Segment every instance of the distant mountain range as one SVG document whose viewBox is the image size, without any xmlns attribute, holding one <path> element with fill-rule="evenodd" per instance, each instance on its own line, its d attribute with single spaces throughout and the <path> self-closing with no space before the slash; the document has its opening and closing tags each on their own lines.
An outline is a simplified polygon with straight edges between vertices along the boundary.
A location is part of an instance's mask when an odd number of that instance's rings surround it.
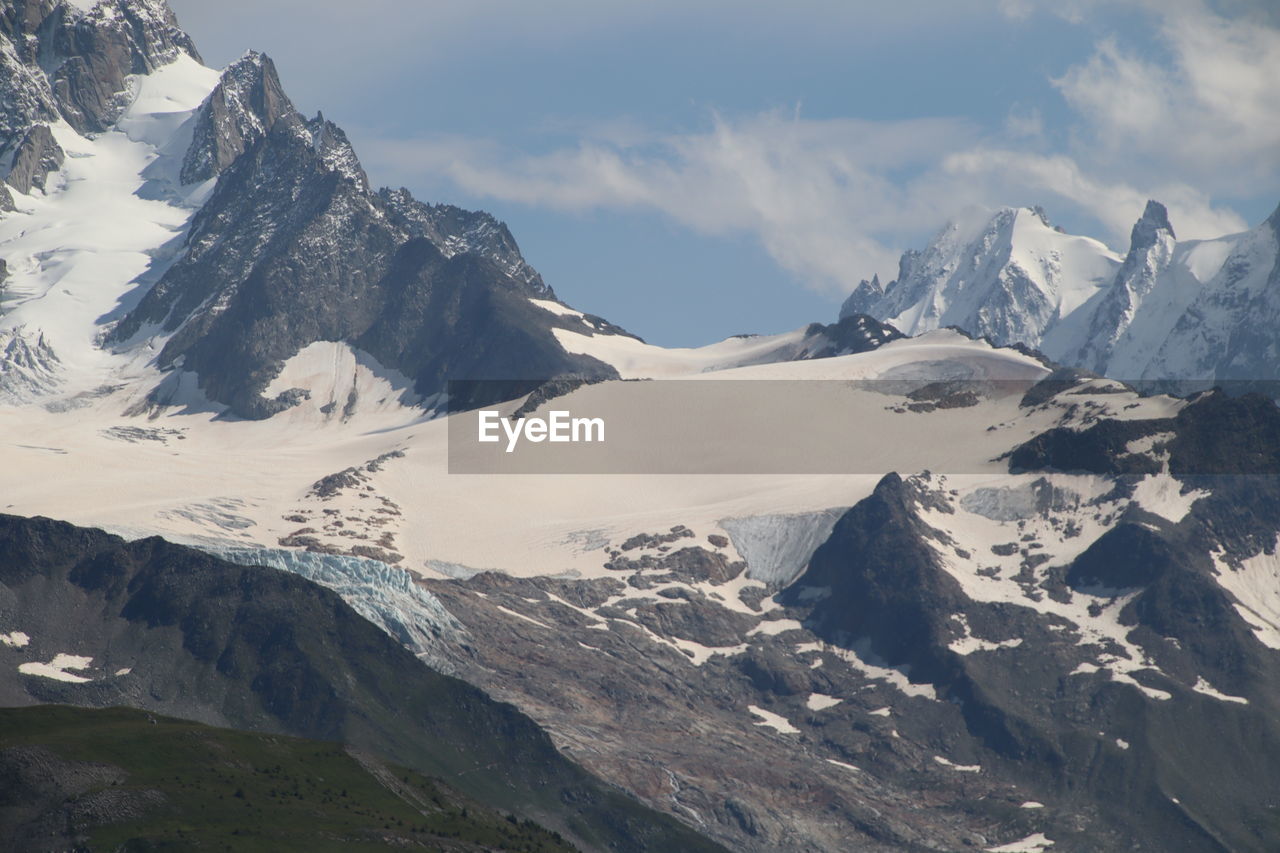
<svg viewBox="0 0 1280 853">
<path fill-rule="evenodd" d="M 989 217 L 948 224 L 923 251 L 909 251 L 902 256 L 897 279 L 883 286 L 877 278 L 862 282 L 841 307 L 841 316 L 870 315 L 912 335 L 950 325 L 1002 345 L 1020 343 L 1038 349 L 1054 361 L 1125 380 L 1272 380 L 1280 377 L 1280 351 L 1274 331 L 1280 319 L 1280 210 L 1250 231 L 1209 240 L 1178 240 L 1164 206 L 1152 200 L 1133 228 L 1128 253 L 1121 259 L 1096 240 L 1069 235 L 1052 226 L 1041 209 L 1004 209 Z"/>
</svg>

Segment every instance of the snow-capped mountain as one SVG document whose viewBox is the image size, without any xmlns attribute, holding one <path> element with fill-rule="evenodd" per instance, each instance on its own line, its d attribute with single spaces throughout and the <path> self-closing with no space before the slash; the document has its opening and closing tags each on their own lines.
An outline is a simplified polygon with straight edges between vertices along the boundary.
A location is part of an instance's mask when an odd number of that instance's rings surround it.
<svg viewBox="0 0 1280 853">
<path fill-rule="evenodd" d="M 902 257 L 899 278 L 883 288 L 876 279 L 862 284 L 845 302 L 840 315 L 866 313 L 910 333 L 952 325 L 1001 344 L 1021 343 L 1036 348 L 1055 361 L 1126 380 L 1276 379 L 1280 366 L 1273 330 L 1279 319 L 1280 243 L 1277 239 L 1280 211 L 1252 230 L 1211 240 L 1178 240 L 1164 206 L 1152 200 L 1132 230 L 1130 249 L 1122 261 L 1098 242 L 1056 232 L 1037 211 L 1003 209 L 976 229 L 952 223 L 922 252 L 909 251 Z"/>
<path fill-rule="evenodd" d="M 909 335 L 953 325 L 1002 345 L 1038 342 L 1112 280 L 1120 261 L 1103 244 L 1087 238 L 1070 236 L 1052 227 L 1041 210 L 1008 208 L 987 219 L 975 213 L 964 221 L 949 223 L 923 252 L 908 251 L 901 258 L 898 278 L 883 289 L 876 278 L 860 286 L 842 306 L 841 315 L 867 314 L 885 320 Z"/>
<path fill-rule="evenodd" d="M 5 257 L 2 334 L 7 361 L 0 381 L 5 398 L 84 401 L 108 387 L 152 385 L 141 405 L 186 404 L 225 407 L 242 416 L 263 417 L 299 402 L 310 389 L 289 387 L 269 398 L 260 396 L 287 360 L 317 341 L 343 342 L 380 368 L 406 376 L 417 399 L 443 394 L 446 377 L 539 380 L 562 374 L 615 376 L 610 366 L 563 350 L 551 330 L 564 325 L 591 336 L 626 334 L 598 318 L 566 320 L 551 290 L 523 259 L 507 228 L 486 214 L 418 203 L 405 191 L 374 191 L 343 132 L 321 116 L 306 120 L 293 109 L 269 58 L 252 51 L 220 73 L 205 67 L 163 1 L 109 0 L 97 4 L 41 2 L 6 5 L 0 59 L 6 67 L 0 149 L 6 183 L 0 241 Z M 360 404 L 344 397 L 338 406 L 348 413 Z"/>
<path fill-rule="evenodd" d="M 1100 293 L 1092 305 L 1080 311 L 1081 317 L 1073 324 L 1066 324 L 1068 331 L 1060 332 L 1044 344 L 1046 348 L 1061 351 L 1068 363 L 1104 374 L 1114 358 L 1118 367 L 1126 363 L 1125 355 L 1117 356 L 1116 348 L 1121 339 L 1132 341 L 1143 325 L 1150 326 L 1158 322 L 1152 315 L 1160 310 L 1149 302 L 1136 329 L 1135 324 L 1144 303 L 1152 294 L 1173 257 L 1177 242 L 1165 208 L 1157 202 L 1149 202 L 1142 217 L 1132 230 L 1130 249 L 1110 286 Z M 1077 349 L 1071 353 L 1070 348 L 1078 345 Z"/>
<path fill-rule="evenodd" d="M 1280 319 L 1280 208 L 1270 218 L 1250 231 L 1213 240 L 1181 242 L 1153 288 L 1152 308 L 1145 312 L 1157 319 L 1149 329 L 1137 322 L 1120 342 L 1109 369 L 1113 374 L 1130 373 L 1141 378 L 1272 380 L 1280 377 L 1280 357 L 1275 330 Z M 1173 321 L 1162 340 L 1161 335 L 1171 314 Z M 1200 282 L 1200 287 L 1183 289 L 1189 281 Z"/>
</svg>

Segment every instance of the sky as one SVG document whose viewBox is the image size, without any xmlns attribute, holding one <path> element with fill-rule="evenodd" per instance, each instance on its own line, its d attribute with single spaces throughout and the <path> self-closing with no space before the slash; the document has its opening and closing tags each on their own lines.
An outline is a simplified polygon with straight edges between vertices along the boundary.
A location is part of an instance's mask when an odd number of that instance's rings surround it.
<svg viewBox="0 0 1280 853">
<path fill-rule="evenodd" d="M 321 111 L 347 131 L 374 185 L 406 186 L 421 200 L 487 210 L 507 223 L 525 255 L 564 301 L 662 345 L 691 347 L 738 333 L 769 333 L 835 319 L 840 301 L 863 278 L 893 279 L 902 250 L 921 247 L 951 217 L 978 208 L 1041 205 L 1055 224 L 1126 251 L 1129 231 L 1149 197 L 1166 203 L 1179 238 L 1200 239 L 1243 230 L 1267 218 L 1280 201 L 1280 5 L 1265 0 L 897 0 L 792 0 L 787 4 L 718 0 L 541 0 L 169 0 L 210 66 L 222 67 L 252 48 L 270 54 L 295 105 L 308 115 Z"/>
</svg>

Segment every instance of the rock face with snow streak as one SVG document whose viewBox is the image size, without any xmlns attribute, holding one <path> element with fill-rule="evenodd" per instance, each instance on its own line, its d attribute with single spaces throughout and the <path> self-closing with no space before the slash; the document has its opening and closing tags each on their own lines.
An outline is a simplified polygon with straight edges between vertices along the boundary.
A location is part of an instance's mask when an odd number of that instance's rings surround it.
<svg viewBox="0 0 1280 853">
<path fill-rule="evenodd" d="M 114 331 L 114 339 L 125 343 L 140 332 L 167 337 L 158 362 L 198 374 L 204 392 L 246 417 L 267 417 L 292 405 L 297 395 L 260 396 L 285 360 L 315 341 L 346 341 L 413 379 L 422 397 L 444 392 L 446 379 L 540 380 L 563 374 L 612 375 L 609 367 L 589 358 L 565 353 L 549 330 L 565 320 L 528 302 L 549 291 L 526 267 L 504 229 L 486 215 L 434 215 L 402 193 L 375 194 L 343 131 L 320 116 L 309 121 L 290 111 L 222 171 L 211 196 L 193 222 L 184 254 Z"/>
<path fill-rule="evenodd" d="M 31 126 L 38 122 L 53 122 L 60 117 L 59 106 L 55 99 L 50 81 L 37 62 L 42 44 L 39 34 L 45 21 L 50 18 L 57 4 L 51 0 L 22 0 L 22 2 L 10 3 L 0 10 L 0 160 L 8 160 L 14 148 Z"/>
<path fill-rule="evenodd" d="M 1280 318 L 1280 210 L 1251 231 L 1209 240 L 1177 240 L 1164 206 L 1152 200 L 1132 230 L 1131 245 L 1122 263 L 1098 242 L 1053 232 L 1034 212 L 1003 210 L 977 230 L 954 224 L 944 229 L 925 251 L 904 253 L 898 279 L 883 288 L 877 280 L 863 282 L 846 301 L 841 314 L 865 313 L 912 333 L 949 325 L 1003 344 L 1019 343 L 1036 348 L 1055 361 L 1125 380 L 1269 380 L 1280 378 L 1280 355 L 1274 331 Z"/>
<path fill-rule="evenodd" d="M 218 85 L 201 106 L 194 119 L 192 142 L 184 158 L 180 179 L 186 184 L 201 182 L 217 176 L 250 146 L 262 139 L 280 118 L 293 112 L 293 107 L 282 88 L 273 62 L 263 54 L 250 52 L 225 70 Z"/>
<path fill-rule="evenodd" d="M 1177 240 L 1167 216 L 1167 210 L 1159 202 L 1149 201 L 1142 217 L 1132 228 L 1130 249 L 1112 284 L 1101 294 L 1083 326 L 1089 330 L 1088 337 L 1076 352 L 1068 355 L 1065 360 L 1071 364 L 1100 373 L 1105 373 L 1118 341 L 1135 319 L 1143 302 L 1154 290 L 1161 274 L 1169 265 Z"/>
<path fill-rule="evenodd" d="M 10 186 L 25 194 L 29 194 L 33 187 L 44 191 L 48 175 L 61 167 L 65 158 L 65 154 L 54 138 L 48 126 L 43 124 L 37 124 L 32 127 L 15 150 L 8 175 L 5 180 Z"/>
<path fill-rule="evenodd" d="M 1280 320 L 1280 207 L 1266 222 L 1243 234 L 1215 241 L 1217 251 L 1228 250 L 1221 266 L 1206 279 L 1142 369 L 1141 378 L 1272 380 L 1280 378 L 1280 346 L 1275 331 Z M 1136 352 L 1129 355 L 1134 362 L 1141 361 Z"/>
<path fill-rule="evenodd" d="M 0 16 L 0 64 L 4 69 L 6 96 L 0 109 L 0 135 L 12 145 L 12 137 L 36 122 L 64 119 L 80 133 L 100 132 L 110 128 L 128 104 L 127 79 L 130 75 L 147 73 L 173 61 L 181 52 L 199 58 L 189 37 L 179 29 L 173 13 L 162 0 L 104 0 L 85 10 L 74 4 L 49 0 L 27 0 L 7 4 Z"/>
</svg>

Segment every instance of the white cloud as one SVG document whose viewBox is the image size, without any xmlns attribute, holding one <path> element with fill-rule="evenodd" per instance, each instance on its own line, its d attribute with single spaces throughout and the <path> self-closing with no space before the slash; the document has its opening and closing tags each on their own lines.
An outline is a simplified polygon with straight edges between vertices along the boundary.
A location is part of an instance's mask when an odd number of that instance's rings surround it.
<svg viewBox="0 0 1280 853">
<path fill-rule="evenodd" d="M 1031 0 L 999 0 L 998 4 L 1002 13 L 1008 17 L 1015 20 L 1024 20 L 1030 17 L 1034 11 L 1034 6 Z"/>
<path fill-rule="evenodd" d="M 1090 60 L 1071 69 L 1054 83 L 1082 119 L 1075 138 L 1076 157 L 1087 157 L 1100 168 L 1150 182 L 1172 174 L 1206 192 L 1249 195 L 1262 183 L 1275 184 L 1280 177 L 1280 29 L 1253 14 L 1231 19 L 1214 14 L 1199 2 L 1178 2 L 1150 6 L 1159 17 L 1159 33 L 1169 55 L 1165 63 L 1141 56 L 1108 39 L 1100 43 Z"/>
</svg>

